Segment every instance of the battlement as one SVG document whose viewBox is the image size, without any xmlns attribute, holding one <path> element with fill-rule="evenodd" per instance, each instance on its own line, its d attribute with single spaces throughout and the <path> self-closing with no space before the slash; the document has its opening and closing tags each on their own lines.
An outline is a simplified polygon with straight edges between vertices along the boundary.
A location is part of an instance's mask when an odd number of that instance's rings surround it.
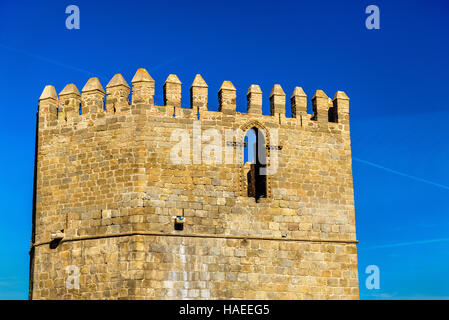
<svg viewBox="0 0 449 320">
<path fill-rule="evenodd" d="M 69 84 L 58 94 L 53 86 L 47 85 L 44 89 L 39 99 L 39 119 L 42 127 L 49 127 L 86 119 L 95 119 L 116 114 L 121 115 L 132 112 L 139 106 L 147 106 L 142 108 L 148 112 L 174 118 L 186 118 L 199 119 L 218 116 L 216 112 L 208 109 L 209 103 L 208 85 L 200 74 L 196 75 L 190 88 L 190 106 L 181 106 L 181 82 L 176 75 L 170 74 L 163 85 L 163 106 L 155 105 L 155 81 L 145 69 L 139 68 L 131 81 L 132 89 L 121 74 L 117 74 L 107 83 L 105 91 L 98 78 L 90 78 L 80 92 L 74 84 Z M 338 123 L 337 128 L 343 131 L 349 131 L 349 99 L 343 91 L 337 91 L 332 100 L 321 90 L 317 90 L 312 99 L 313 114 L 307 114 L 307 95 L 301 87 L 295 87 L 290 98 L 291 118 L 286 117 L 286 94 L 279 84 L 274 84 L 269 95 L 270 115 L 262 115 L 263 94 L 259 85 L 253 84 L 248 88 L 246 113 L 236 112 L 236 103 L 237 91 L 231 81 L 223 81 L 218 93 L 218 112 L 228 116 L 243 117 L 248 113 L 252 119 L 263 118 L 267 121 L 303 126 L 308 123 L 311 127 L 315 124 L 325 125 L 329 123 Z"/>
</svg>

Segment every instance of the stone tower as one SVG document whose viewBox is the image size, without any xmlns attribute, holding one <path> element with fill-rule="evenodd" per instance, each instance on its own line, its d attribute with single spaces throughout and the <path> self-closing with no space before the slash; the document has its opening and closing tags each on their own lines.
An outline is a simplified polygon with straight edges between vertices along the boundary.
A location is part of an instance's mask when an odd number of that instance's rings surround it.
<svg viewBox="0 0 449 320">
<path fill-rule="evenodd" d="M 120 74 L 115 75 L 104 89 L 97 78 L 90 78 L 80 93 L 75 85 L 69 84 L 57 95 L 54 86 L 46 86 L 39 100 L 37 123 L 32 241 L 30 253 L 30 299 L 358 299 L 358 280 L 349 119 L 349 98 L 339 90 L 332 100 L 320 89 L 312 97 L 313 114 L 307 114 L 307 95 L 297 86 L 290 97 L 292 117 L 285 117 L 286 96 L 280 85 L 274 85 L 267 102 L 258 85 L 251 85 L 247 93 L 247 113 L 236 112 L 236 89 L 230 81 L 224 81 L 218 93 L 219 112 L 208 111 L 208 86 L 200 75 L 196 76 L 190 88 L 190 106 L 181 106 L 181 82 L 176 75 L 169 75 L 163 86 L 163 107 L 154 101 L 155 82 L 145 69 L 139 69 L 129 85 Z M 244 163 L 245 135 L 250 129 L 257 133 L 255 161 Z M 262 115 L 263 103 L 270 104 L 270 115 Z"/>
</svg>

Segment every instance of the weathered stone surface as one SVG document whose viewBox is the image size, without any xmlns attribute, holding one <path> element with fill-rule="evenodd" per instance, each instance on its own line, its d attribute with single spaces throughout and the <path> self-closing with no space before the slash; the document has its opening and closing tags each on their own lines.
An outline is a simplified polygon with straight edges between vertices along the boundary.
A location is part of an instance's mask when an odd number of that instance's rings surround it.
<svg viewBox="0 0 449 320">
<path fill-rule="evenodd" d="M 96 91 L 103 93 L 105 92 L 98 78 L 94 77 L 92 78 L 90 78 L 83 88 L 82 91 L 83 93 L 87 92 Z"/>
<path fill-rule="evenodd" d="M 82 96 L 82 114 L 89 114 L 94 120 L 98 115 L 104 111 L 104 94 L 105 92 L 98 78 L 94 77 L 90 78 L 83 88 L 81 96 Z"/>
<path fill-rule="evenodd" d="M 329 119 L 329 106 L 330 108 L 329 100 L 328 96 L 325 94 L 323 90 L 317 90 L 312 98 L 312 102 L 314 115 L 313 114 L 314 119 L 322 123 L 327 123 Z"/>
<path fill-rule="evenodd" d="M 135 104 L 140 103 L 150 105 L 154 105 L 155 86 L 155 82 L 146 69 L 140 67 L 135 74 L 132 80 L 132 103 Z"/>
<path fill-rule="evenodd" d="M 44 89 L 39 99 L 39 101 L 47 99 L 53 99 L 57 100 L 58 98 L 55 88 L 51 85 L 47 85 Z"/>
<path fill-rule="evenodd" d="M 197 74 L 194 79 L 194 80 L 190 89 L 191 104 L 189 105 L 193 108 L 198 108 L 202 110 L 207 110 L 208 96 L 208 86 L 200 74 Z"/>
<path fill-rule="evenodd" d="M 285 96 L 286 96 L 282 88 L 279 84 L 275 84 L 272 89 L 270 95 L 270 111 L 272 116 L 277 114 L 281 114 L 285 115 Z"/>
<path fill-rule="evenodd" d="M 248 106 L 247 109 L 247 113 L 262 114 L 262 93 L 261 89 L 259 85 L 251 85 L 248 90 L 247 95 Z"/>
<path fill-rule="evenodd" d="M 77 85 L 71 84 L 67 84 L 64 88 L 59 95 L 59 111 L 58 109 L 59 118 L 64 121 L 68 121 L 74 118 L 79 112 L 80 105 L 81 101 L 81 95 L 79 91 L 76 86 Z"/>
<path fill-rule="evenodd" d="M 165 105 L 169 106 L 180 107 L 181 105 L 181 86 L 182 84 L 178 77 L 174 74 L 170 74 L 167 78 L 165 82 L 163 87 L 164 101 Z"/>
<path fill-rule="evenodd" d="M 106 103 L 106 112 L 120 112 L 127 111 L 129 107 L 129 100 L 130 88 L 129 86 L 121 74 L 116 74 L 110 81 L 106 87 L 107 96 Z"/>
<path fill-rule="evenodd" d="M 127 86 L 120 80 L 108 94 L 116 107 L 104 110 L 104 92 L 99 81 L 93 80 L 83 89 L 82 114 L 75 112 L 80 94 L 71 86 L 61 92 L 59 101 L 55 91 L 46 88 L 39 102 L 39 121 L 37 146 L 35 216 L 31 262 L 31 299 L 231 299 L 358 299 L 357 256 L 349 126 L 349 100 L 341 91 L 336 94 L 332 104 L 324 93 L 317 92 L 314 99 L 318 117 L 332 108 L 339 115 L 335 122 L 328 122 L 327 114 L 319 122 L 305 112 L 304 92 L 296 89 L 292 96 L 297 107 L 301 105 L 301 117 L 285 118 L 285 94 L 275 87 L 271 96 L 276 116 L 235 112 L 236 89 L 231 82 L 223 83 L 219 95 L 222 112 L 207 111 L 207 87 L 198 78 L 192 83 L 195 105 L 202 110 L 198 121 L 197 111 L 180 107 L 180 83 L 173 77 L 167 80 L 168 106 L 153 105 L 154 82 L 139 70 L 132 82 L 139 92 L 139 98 L 131 104 L 125 99 Z M 266 155 L 270 166 L 277 153 L 278 171 L 266 176 L 266 197 L 256 200 L 248 195 L 248 172 L 252 166 L 243 163 L 243 134 L 252 128 L 266 131 Z M 199 162 L 193 140 L 217 132 L 223 149 L 222 163 L 201 162 L 209 143 L 201 144 Z M 188 163 L 173 163 L 170 153 L 179 141 L 171 139 L 175 130 L 184 130 L 189 138 Z M 249 101 L 258 107 L 263 99 L 260 88 L 251 87 Z M 79 289 L 67 287 L 67 278 L 74 273 L 70 270 L 79 270 Z M 226 146 L 225 131 L 239 129 L 244 133 Z M 66 120 L 63 113 L 57 113 L 58 103 L 72 107 Z M 237 163 L 225 164 L 226 150 L 231 150 Z M 175 217 L 184 217 L 183 230 L 175 230 Z M 52 242 L 52 234 L 64 234 L 59 243 Z M 277 142 L 273 131 L 277 130 Z"/>
<path fill-rule="evenodd" d="M 236 110 L 236 89 L 232 83 L 231 81 L 223 81 L 223 82 L 218 92 L 219 106 L 219 111 L 220 111 L 226 114 L 235 114 Z"/>
<path fill-rule="evenodd" d="M 291 101 L 292 116 L 295 117 L 303 117 L 307 116 L 307 96 L 301 87 L 295 87 L 295 88 L 292 95 L 290 99 Z"/>
</svg>

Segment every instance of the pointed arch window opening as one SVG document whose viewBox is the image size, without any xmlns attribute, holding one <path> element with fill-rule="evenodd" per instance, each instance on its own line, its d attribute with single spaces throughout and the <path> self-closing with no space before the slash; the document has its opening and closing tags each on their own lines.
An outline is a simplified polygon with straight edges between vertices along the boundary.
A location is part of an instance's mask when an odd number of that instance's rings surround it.
<svg viewBox="0 0 449 320">
<path fill-rule="evenodd" d="M 266 175 L 261 173 L 261 169 L 266 167 L 266 141 L 262 132 L 258 128 L 254 127 L 249 129 L 245 136 L 244 155 L 244 164 L 249 163 L 249 170 L 247 174 L 247 196 L 255 198 L 256 202 L 262 198 L 267 198 L 267 182 Z M 266 173 L 266 170 L 262 171 Z"/>
</svg>

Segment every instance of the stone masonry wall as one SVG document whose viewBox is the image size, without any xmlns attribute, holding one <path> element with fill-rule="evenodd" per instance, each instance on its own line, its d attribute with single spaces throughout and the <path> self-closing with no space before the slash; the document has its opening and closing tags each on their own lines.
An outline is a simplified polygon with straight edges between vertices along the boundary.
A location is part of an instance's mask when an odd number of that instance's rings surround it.
<svg viewBox="0 0 449 320">
<path fill-rule="evenodd" d="M 181 108 L 181 83 L 175 75 L 170 75 L 164 85 L 164 106 L 154 106 L 154 81 L 144 69 L 139 69 L 132 81 L 132 103 L 127 102 L 130 88 L 121 75 L 115 75 L 106 88 L 107 97 L 98 79 L 91 77 L 80 94 L 74 85 L 67 85 L 58 97 L 54 88 L 47 85 L 39 101 L 34 226 L 31 256 L 30 299 L 177 299 L 181 298 L 226 299 L 358 299 L 357 259 L 349 126 L 349 98 L 339 90 L 332 101 L 319 89 L 312 99 L 314 115 L 307 114 L 307 97 L 300 87 L 295 88 L 291 100 L 293 118 L 285 118 L 285 95 L 280 86 L 275 84 L 270 95 L 271 115 L 262 115 L 262 94 L 258 86 L 252 85 L 248 91 L 248 113 L 235 112 L 236 89 L 226 80 L 219 91 L 219 112 L 207 111 L 208 90 L 205 81 L 198 74 L 191 86 L 191 107 Z M 242 144 L 245 132 L 253 127 L 266 132 L 268 162 L 270 166 L 277 162 L 277 171 L 267 177 L 267 197 L 258 201 L 248 196 Z M 221 133 L 222 160 L 230 150 L 235 154 L 233 163 L 208 163 L 195 156 L 195 140 L 214 131 Z M 180 137 L 173 133 L 177 130 L 187 133 L 190 163 L 174 164 L 171 154 Z M 66 289 L 67 266 L 74 266 L 80 270 L 80 289 Z M 237 135 L 233 144 L 226 143 L 225 130 L 240 129 L 243 135 Z M 174 216 L 185 216 L 183 231 L 174 229 Z M 63 234 L 62 240 L 54 240 L 54 233 Z M 204 158 L 207 140 L 202 145 Z"/>
</svg>

